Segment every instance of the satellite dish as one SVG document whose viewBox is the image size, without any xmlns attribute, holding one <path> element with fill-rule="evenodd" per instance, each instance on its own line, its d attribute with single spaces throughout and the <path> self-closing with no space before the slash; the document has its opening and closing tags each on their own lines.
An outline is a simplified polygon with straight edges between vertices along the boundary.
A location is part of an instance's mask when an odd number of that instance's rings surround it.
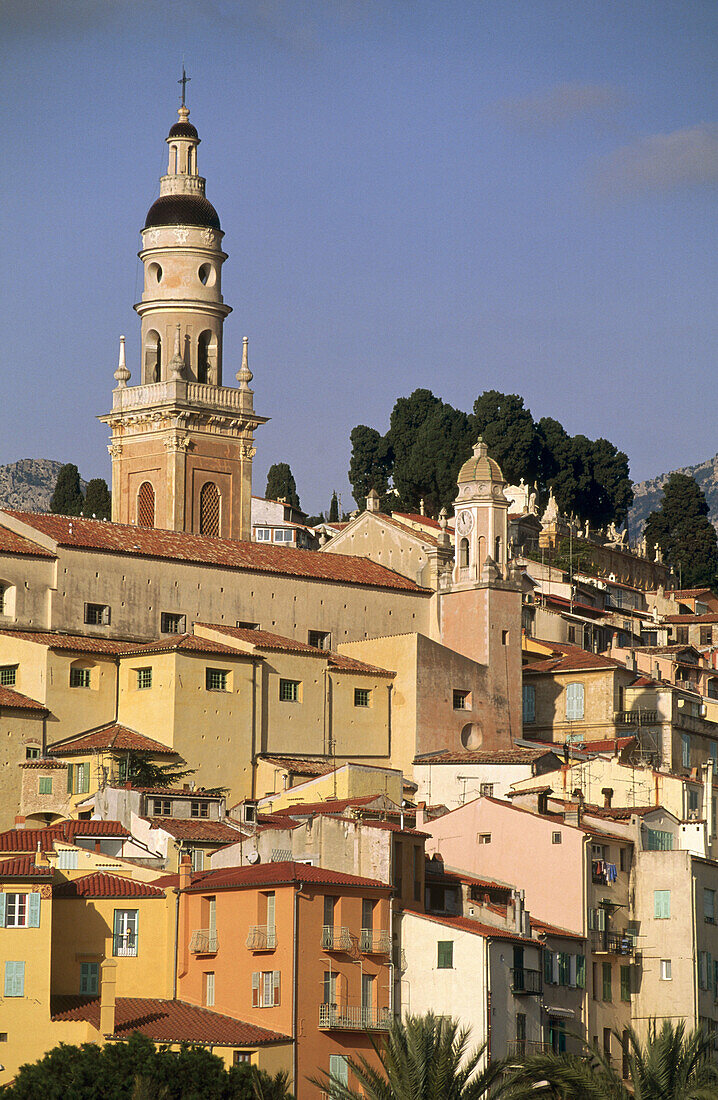
<svg viewBox="0 0 718 1100">
<path fill-rule="evenodd" d="M 259 862 L 259 855 L 258 851 L 254 850 L 255 851 L 250 851 L 247 857 L 248 863 L 255 864 Z"/>
</svg>

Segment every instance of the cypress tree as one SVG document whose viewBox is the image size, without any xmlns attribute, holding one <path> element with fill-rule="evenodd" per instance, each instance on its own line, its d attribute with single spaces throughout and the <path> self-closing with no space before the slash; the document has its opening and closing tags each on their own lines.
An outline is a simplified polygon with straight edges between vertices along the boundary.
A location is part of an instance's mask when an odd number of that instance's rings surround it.
<svg viewBox="0 0 718 1100">
<path fill-rule="evenodd" d="M 83 508 L 84 502 L 77 465 L 67 463 L 61 467 L 59 472 L 55 488 L 50 503 L 50 511 L 55 514 L 74 516 L 78 515 Z"/>
</svg>

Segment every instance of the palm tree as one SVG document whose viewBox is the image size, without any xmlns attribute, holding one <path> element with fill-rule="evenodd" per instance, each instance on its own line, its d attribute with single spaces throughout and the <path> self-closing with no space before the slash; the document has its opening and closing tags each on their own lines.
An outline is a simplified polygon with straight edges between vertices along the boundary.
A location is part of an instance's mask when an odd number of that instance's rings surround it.
<svg viewBox="0 0 718 1100">
<path fill-rule="evenodd" d="M 429 1013 L 424 1016 L 406 1016 L 404 1020 L 394 1019 L 382 1045 L 373 1043 L 379 1062 L 379 1069 L 360 1056 L 348 1062 L 361 1091 L 356 1091 L 324 1071 L 322 1079 L 313 1078 L 312 1082 L 327 1092 L 331 1100 L 481 1100 L 491 1092 L 492 1099 L 507 1096 L 508 1086 L 500 1079 L 506 1065 L 497 1062 L 481 1069 L 485 1051 L 485 1044 L 469 1053 L 469 1029 L 459 1027 L 458 1021 Z"/>
<path fill-rule="evenodd" d="M 700 1029 L 687 1032 L 684 1020 L 675 1025 L 666 1019 L 658 1030 L 655 1019 L 648 1024 L 648 1034 L 644 1044 L 633 1029 L 628 1029 L 625 1057 L 628 1074 L 625 1083 L 617 1070 L 600 1050 L 591 1048 L 587 1057 L 575 1055 L 538 1054 L 515 1066 L 512 1078 L 515 1100 L 547 1100 L 553 1098 L 572 1100 L 715 1100 L 718 1096 L 718 1068 L 712 1060 L 713 1038 Z"/>
</svg>

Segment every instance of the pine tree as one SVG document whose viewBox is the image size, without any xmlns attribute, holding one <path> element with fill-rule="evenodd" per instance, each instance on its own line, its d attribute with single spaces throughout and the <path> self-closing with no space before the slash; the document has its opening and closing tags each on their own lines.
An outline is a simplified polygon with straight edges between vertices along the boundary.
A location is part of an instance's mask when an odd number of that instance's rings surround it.
<svg viewBox="0 0 718 1100">
<path fill-rule="evenodd" d="M 50 511 L 55 514 L 71 516 L 79 515 L 84 505 L 84 500 L 81 488 L 79 472 L 77 466 L 73 464 L 66 464 L 61 467 L 50 503 Z"/>
<path fill-rule="evenodd" d="M 328 520 L 329 524 L 339 522 L 339 516 L 338 499 L 336 491 L 334 491 L 331 499 Z"/>
<path fill-rule="evenodd" d="M 95 478 L 88 481 L 85 497 L 83 512 L 85 516 L 107 520 L 111 519 L 111 495 L 106 481 L 101 478 Z"/>
<path fill-rule="evenodd" d="M 269 467 L 265 496 L 268 499 L 277 501 L 282 500 L 301 512 L 300 500 L 298 496 L 296 484 L 289 463 L 277 463 Z"/>
<path fill-rule="evenodd" d="M 715 529 L 707 517 L 709 509 L 704 494 L 693 477 L 674 472 L 665 484 L 661 504 L 647 519 L 644 533 L 650 551 L 658 544 L 666 561 L 672 564 L 679 573 L 681 587 L 690 587 L 702 585 L 715 585 L 718 581 L 718 542 Z"/>
</svg>

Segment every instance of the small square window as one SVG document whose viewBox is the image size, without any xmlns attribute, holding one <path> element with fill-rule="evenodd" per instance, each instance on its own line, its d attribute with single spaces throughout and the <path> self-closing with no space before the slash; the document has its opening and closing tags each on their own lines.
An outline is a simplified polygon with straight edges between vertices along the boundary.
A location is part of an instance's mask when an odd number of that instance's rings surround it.
<svg viewBox="0 0 718 1100">
<path fill-rule="evenodd" d="M 86 603 L 85 610 L 84 620 L 87 625 L 110 625 L 110 609 L 109 605 L 105 605 Z"/>
<path fill-rule="evenodd" d="M 17 665 L 5 666 L 0 667 L 0 686 L 12 687 L 16 685 Z"/>
<path fill-rule="evenodd" d="M 487 844 L 491 843 L 491 833 L 478 833 L 477 836 L 477 843 L 482 844 Z"/>
<path fill-rule="evenodd" d="M 672 980 L 672 960 L 668 959 L 660 959 L 660 980 L 667 981 Z"/>
<path fill-rule="evenodd" d="M 552 834 L 552 844 L 562 844 L 562 834 L 558 831 L 554 831 Z"/>
<path fill-rule="evenodd" d="M 371 692 L 369 689 L 359 688 L 354 688 L 354 707 L 369 707 L 371 699 Z"/>
<path fill-rule="evenodd" d="M 48 795 L 52 795 L 52 777 L 48 776 L 40 776 L 38 784 L 38 793 L 41 795 L 45 794 Z"/>
<path fill-rule="evenodd" d="M 299 702 L 300 692 L 300 684 L 302 682 L 284 679 L 280 679 L 279 684 L 279 697 L 280 701 L 289 702 Z"/>
<path fill-rule="evenodd" d="M 509 642 L 509 630 L 502 630 L 501 635 L 502 646 L 508 646 Z"/>
<path fill-rule="evenodd" d="M 32 760 L 40 758 L 40 748 L 36 746 L 26 746 L 26 760 Z"/>
<path fill-rule="evenodd" d="M 209 818 L 209 803 L 205 801 L 191 801 L 191 818 Z"/>
<path fill-rule="evenodd" d="M 453 941 L 437 941 L 437 969 L 448 969 L 453 968 Z"/>
<path fill-rule="evenodd" d="M 228 689 L 228 671 L 211 668 L 206 668 L 206 689 L 209 691 L 221 691 L 226 692 Z"/>
<path fill-rule="evenodd" d="M 255 537 L 256 541 L 271 541 L 271 530 L 268 528 L 255 528 Z"/>
<path fill-rule="evenodd" d="M 154 799 L 152 804 L 153 808 L 153 816 L 172 816 L 172 804 L 170 799 Z"/>
<path fill-rule="evenodd" d="M 310 630 L 308 633 L 308 644 L 316 648 L 327 650 L 331 649 L 331 634 L 328 632 L 316 630 Z"/>
<path fill-rule="evenodd" d="M 152 667 L 148 668 L 141 668 L 136 670 L 137 676 L 137 688 L 141 690 L 152 688 Z"/>
<path fill-rule="evenodd" d="M 178 613 L 173 613 L 161 612 L 161 633 L 172 634 L 183 634 L 186 630 L 186 616 Z"/>
<path fill-rule="evenodd" d="M 467 710 L 471 708 L 471 694 L 467 691 L 454 689 L 453 692 L 453 710 Z"/>
<path fill-rule="evenodd" d="M 481 797 L 493 797 L 494 793 L 494 783 L 481 782 L 479 789 L 479 793 Z"/>
<path fill-rule="evenodd" d="M 233 1054 L 233 1064 L 236 1065 L 242 1063 L 247 1063 L 251 1062 L 251 1052 L 249 1051 L 235 1050 Z"/>
<path fill-rule="evenodd" d="M 90 688 L 91 684 L 91 670 L 88 668 L 70 668 L 70 688 Z"/>
</svg>

